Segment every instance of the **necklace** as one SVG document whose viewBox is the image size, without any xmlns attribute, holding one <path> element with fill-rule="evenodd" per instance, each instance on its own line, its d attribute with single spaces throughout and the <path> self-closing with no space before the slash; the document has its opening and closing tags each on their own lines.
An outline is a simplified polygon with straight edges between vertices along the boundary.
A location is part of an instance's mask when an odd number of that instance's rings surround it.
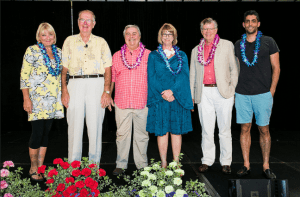
<svg viewBox="0 0 300 197">
<path fill-rule="evenodd" d="M 136 63 L 131 65 L 132 64 L 129 64 L 126 58 L 125 52 L 126 52 L 127 45 L 125 43 L 121 48 L 121 58 L 123 62 L 123 63 L 129 70 L 135 68 L 140 65 L 145 49 L 145 45 L 142 44 L 142 42 L 139 43 L 140 51 L 140 52 L 136 60 Z"/>
<path fill-rule="evenodd" d="M 242 35 L 242 41 L 240 42 L 240 46 L 242 59 L 248 67 L 250 66 L 254 66 L 255 63 L 257 63 L 258 56 L 260 45 L 260 39 L 262 35 L 262 32 L 260 31 L 258 31 L 256 38 L 255 44 L 254 57 L 252 63 L 250 63 L 246 56 L 246 41 L 247 35 L 245 34 Z"/>
<path fill-rule="evenodd" d="M 53 76 L 57 76 L 59 75 L 61 71 L 61 67 L 60 63 L 61 63 L 60 59 L 58 55 L 57 48 L 53 43 L 51 46 L 53 55 L 56 63 L 56 67 L 54 68 L 52 67 L 50 62 L 51 62 L 49 57 L 46 51 L 46 50 L 45 46 L 41 43 L 37 42 L 38 45 L 43 56 L 43 59 L 47 68 L 48 68 L 49 73 Z"/>
<path fill-rule="evenodd" d="M 175 44 L 173 47 L 175 51 L 175 55 L 177 56 L 179 64 L 176 72 L 174 72 L 174 70 L 170 67 L 170 63 L 168 58 L 167 58 L 165 53 L 162 48 L 162 47 L 161 43 L 158 47 L 158 51 L 161 57 L 162 57 L 166 64 L 166 66 L 170 71 L 173 75 L 179 74 L 182 68 L 182 58 L 179 53 L 179 46 L 178 48 Z"/>
<path fill-rule="evenodd" d="M 201 64 L 205 66 L 209 65 L 212 60 L 214 57 L 217 46 L 218 42 L 219 44 L 220 37 L 216 34 L 214 39 L 212 48 L 209 54 L 209 56 L 206 62 L 204 60 L 203 53 L 204 49 L 203 51 L 203 46 L 205 41 L 204 38 L 201 39 L 198 47 L 198 60 Z"/>
<path fill-rule="evenodd" d="M 171 48 L 171 50 L 165 49 L 164 52 L 165 53 L 167 57 L 172 56 L 170 55 L 175 54 L 174 48 Z"/>
</svg>

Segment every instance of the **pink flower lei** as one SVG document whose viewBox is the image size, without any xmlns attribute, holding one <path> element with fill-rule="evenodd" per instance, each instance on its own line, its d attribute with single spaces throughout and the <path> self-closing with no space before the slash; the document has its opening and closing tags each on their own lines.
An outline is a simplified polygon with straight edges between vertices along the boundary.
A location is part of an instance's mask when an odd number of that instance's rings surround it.
<svg viewBox="0 0 300 197">
<path fill-rule="evenodd" d="M 136 63 L 132 65 L 128 63 L 126 57 L 125 53 L 126 51 L 127 46 L 125 43 L 121 48 L 121 58 L 123 62 L 123 63 L 128 69 L 132 69 L 135 68 L 140 65 L 142 58 L 144 54 L 145 49 L 145 45 L 141 44 L 143 43 L 141 41 L 139 44 L 140 49 L 140 53 L 137 58 L 136 61 Z"/>
<path fill-rule="evenodd" d="M 209 65 L 209 64 L 214 57 L 217 46 L 218 42 L 219 44 L 220 37 L 216 34 L 213 42 L 213 46 L 209 54 L 209 56 L 206 62 L 204 61 L 203 52 L 203 46 L 205 41 L 204 38 L 202 38 L 199 44 L 198 49 L 198 60 L 201 64 L 205 66 Z"/>
</svg>

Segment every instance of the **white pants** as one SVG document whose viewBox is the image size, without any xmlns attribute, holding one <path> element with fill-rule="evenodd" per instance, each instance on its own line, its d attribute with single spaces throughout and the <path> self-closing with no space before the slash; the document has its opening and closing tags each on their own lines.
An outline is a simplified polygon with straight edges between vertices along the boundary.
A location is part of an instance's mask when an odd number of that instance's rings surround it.
<svg viewBox="0 0 300 197">
<path fill-rule="evenodd" d="M 147 154 L 147 150 L 149 138 L 148 133 L 146 130 L 146 124 L 147 120 L 148 108 L 146 107 L 143 109 L 119 109 L 115 104 L 115 112 L 117 128 L 117 137 L 116 141 L 117 147 L 117 158 L 116 160 L 117 168 L 122 168 L 127 169 L 128 163 L 129 152 L 131 144 L 132 122 L 134 126 L 133 132 L 134 130 L 133 139 L 133 151 L 134 159 L 137 169 L 143 168 L 148 165 Z"/>
<path fill-rule="evenodd" d="M 98 77 L 100 78 L 70 79 L 68 86 L 68 90 L 70 97 L 69 106 L 67 109 L 68 135 L 68 158 L 70 162 L 76 160 L 81 161 L 82 151 L 82 142 L 84 123 L 84 118 L 86 118 L 87 129 L 88 133 L 89 143 L 89 160 L 95 162 L 100 163 L 102 143 L 102 125 L 104 117 L 105 111 L 101 106 L 101 98 L 104 88 L 104 77 Z"/>
<path fill-rule="evenodd" d="M 219 92 L 217 87 L 203 87 L 201 102 L 198 106 L 199 116 L 202 127 L 202 143 L 201 145 L 203 154 L 202 163 L 210 166 L 214 163 L 215 159 L 215 154 L 214 133 L 216 116 L 219 130 L 220 154 L 220 161 L 221 165 L 231 165 L 232 159 L 232 144 L 231 129 L 232 109 L 234 101 L 234 97 L 227 99 L 221 96 Z"/>
</svg>

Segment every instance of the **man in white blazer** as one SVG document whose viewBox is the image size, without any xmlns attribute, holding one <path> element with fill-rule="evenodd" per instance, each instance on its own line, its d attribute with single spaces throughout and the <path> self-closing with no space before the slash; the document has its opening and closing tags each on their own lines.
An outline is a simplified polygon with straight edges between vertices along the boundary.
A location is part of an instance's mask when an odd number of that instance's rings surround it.
<svg viewBox="0 0 300 197">
<path fill-rule="evenodd" d="M 215 154 L 214 133 L 216 116 L 219 130 L 220 154 L 220 163 L 222 167 L 222 172 L 226 174 L 231 174 L 232 150 L 231 123 L 235 89 L 238 81 L 239 65 L 234 54 L 234 44 L 228 40 L 220 39 L 217 33 L 217 22 L 211 18 L 206 18 L 201 22 L 200 27 L 203 38 L 200 42 L 192 51 L 190 69 L 190 84 L 193 102 L 198 105 L 199 116 L 202 129 L 202 141 L 201 145 L 203 154 L 202 160 L 202 164 L 199 168 L 199 172 L 206 172 L 215 160 Z"/>
</svg>

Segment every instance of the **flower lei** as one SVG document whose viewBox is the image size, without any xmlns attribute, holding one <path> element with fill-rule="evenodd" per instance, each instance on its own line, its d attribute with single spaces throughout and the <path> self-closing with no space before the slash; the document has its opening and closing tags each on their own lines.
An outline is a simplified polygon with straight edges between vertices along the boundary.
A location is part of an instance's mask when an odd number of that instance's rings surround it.
<svg viewBox="0 0 300 197">
<path fill-rule="evenodd" d="M 217 46 L 218 42 L 219 44 L 220 37 L 216 34 L 214 39 L 212 48 L 209 54 L 209 56 L 206 62 L 204 60 L 203 53 L 204 49 L 203 51 L 203 46 L 205 41 L 204 38 L 201 39 L 198 47 L 198 60 L 201 64 L 205 66 L 209 65 L 212 60 L 214 57 Z"/>
<path fill-rule="evenodd" d="M 140 51 L 140 52 L 136 60 L 136 63 L 132 65 L 128 63 L 126 57 L 125 53 L 126 51 L 127 46 L 125 43 L 121 48 L 121 58 L 123 62 L 123 63 L 129 70 L 135 68 L 140 65 L 142 58 L 144 54 L 145 49 L 145 45 L 142 44 L 142 42 L 139 43 Z"/>
<path fill-rule="evenodd" d="M 45 46 L 41 43 L 37 42 L 37 43 L 39 47 L 41 52 L 42 52 L 44 61 L 45 61 L 46 67 L 47 67 L 49 72 L 52 76 L 56 76 L 60 74 L 61 70 L 60 69 L 61 65 L 59 64 L 61 63 L 60 59 L 58 55 L 57 48 L 53 43 L 51 46 L 53 55 L 55 59 L 56 65 L 56 66 L 57 67 L 53 68 L 50 63 L 50 59 L 46 51 Z"/>
<path fill-rule="evenodd" d="M 170 67 L 170 63 L 168 58 L 167 58 L 165 53 L 164 52 L 162 48 L 162 47 L 161 43 L 158 47 L 158 51 L 160 55 L 163 59 L 165 62 L 167 67 L 173 75 L 175 75 L 179 73 L 180 73 L 180 72 L 182 68 L 182 62 L 183 64 L 182 58 L 179 53 L 179 46 L 178 48 L 175 44 L 173 47 L 175 51 L 175 55 L 177 56 L 179 64 L 176 72 L 174 72 L 174 70 Z"/>
<path fill-rule="evenodd" d="M 245 34 L 242 35 L 242 41 L 240 42 L 240 46 L 242 59 L 248 67 L 250 66 L 254 66 L 255 63 L 257 63 L 258 56 L 260 45 L 260 39 L 262 35 L 262 32 L 260 31 L 258 31 L 256 39 L 254 54 L 254 57 L 252 63 L 250 63 L 246 56 L 246 52 L 245 54 L 246 48 L 246 39 L 247 35 Z"/>
</svg>

